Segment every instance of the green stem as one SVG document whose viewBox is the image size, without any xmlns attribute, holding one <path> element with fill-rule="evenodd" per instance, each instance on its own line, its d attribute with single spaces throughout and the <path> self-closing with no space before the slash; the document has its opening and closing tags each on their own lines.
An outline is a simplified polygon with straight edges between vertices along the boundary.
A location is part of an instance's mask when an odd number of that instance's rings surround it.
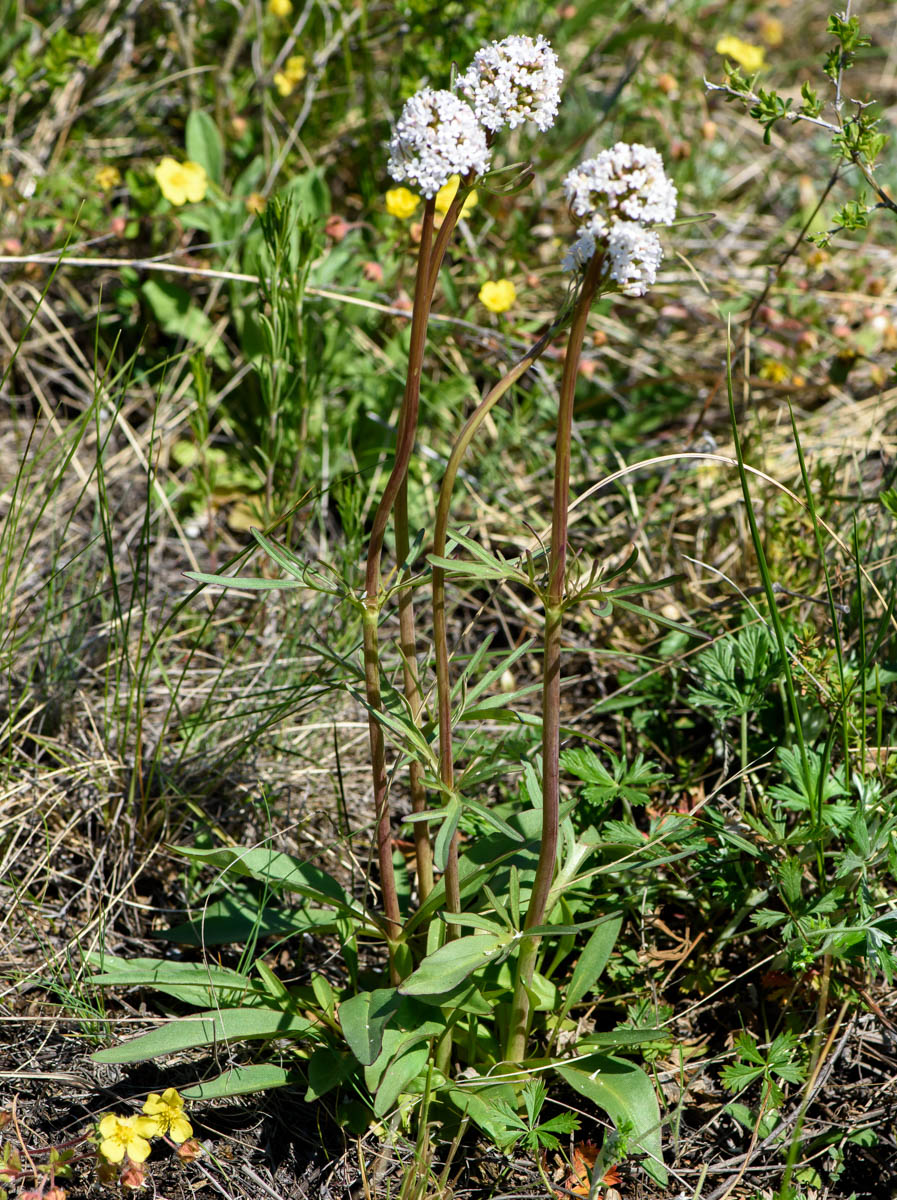
<svg viewBox="0 0 897 1200">
<path fill-rule="evenodd" d="M 575 387 L 589 312 L 603 274 L 603 255 L 597 253 L 588 265 L 574 311 L 562 375 L 556 439 L 552 526 L 545 617 L 542 706 L 542 764 L 543 780 L 541 845 L 530 901 L 524 922 L 524 931 L 543 923 L 556 863 L 558 843 L 561 657 L 568 532 L 568 514 L 572 429 Z M 525 1056 L 530 1013 L 529 989 L 534 974 L 540 939 L 532 936 L 521 941 L 505 1059 L 518 1064 Z"/>
<path fill-rule="evenodd" d="M 433 550 L 435 557 L 445 557 L 448 525 L 453 490 L 460 464 L 474 436 L 493 407 L 539 358 L 566 319 L 563 313 L 531 349 L 497 382 L 468 418 L 453 446 L 440 489 L 435 522 Z M 433 566 L 432 584 L 440 774 L 445 800 L 454 792 L 454 767 L 451 713 L 451 686 L 446 617 L 445 568 Z M 460 892 L 457 835 L 451 842 L 445 871 L 446 911 L 460 912 Z M 449 924 L 446 931 L 449 939 L 458 936 L 459 926 Z"/>
<path fill-rule="evenodd" d="M 391 828 L 383 726 L 376 714 L 382 711 L 378 633 L 379 614 L 381 606 L 381 560 L 386 527 L 398 493 L 406 476 L 415 440 L 422 368 L 430 301 L 428 285 L 435 202 L 431 198 L 425 205 L 418 261 L 405 391 L 399 421 L 394 465 L 373 519 L 367 555 L 365 589 L 365 609 L 363 626 L 365 682 L 369 714 L 369 732 L 376 827 L 376 839 L 384 910 L 391 942 L 400 936 L 401 920 L 392 861 Z"/>
</svg>

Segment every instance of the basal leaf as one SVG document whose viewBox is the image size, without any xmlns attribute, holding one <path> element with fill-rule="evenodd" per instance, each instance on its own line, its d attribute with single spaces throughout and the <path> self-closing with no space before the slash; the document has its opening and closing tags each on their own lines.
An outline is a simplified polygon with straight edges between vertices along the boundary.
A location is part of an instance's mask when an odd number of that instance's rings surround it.
<svg viewBox="0 0 897 1200">
<path fill-rule="evenodd" d="M 189 1049 L 233 1041 L 259 1038 L 280 1037 L 301 1038 L 320 1028 L 316 1023 L 291 1013 L 265 1008 L 238 1008 L 204 1012 L 194 1016 L 178 1018 L 118 1046 L 96 1052 L 92 1057 L 95 1062 L 117 1064 L 143 1061 Z"/>
</svg>

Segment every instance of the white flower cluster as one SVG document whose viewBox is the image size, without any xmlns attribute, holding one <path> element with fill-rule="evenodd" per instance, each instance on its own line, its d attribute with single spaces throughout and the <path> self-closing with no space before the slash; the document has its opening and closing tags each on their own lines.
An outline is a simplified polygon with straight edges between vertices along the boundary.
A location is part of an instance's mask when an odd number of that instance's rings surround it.
<svg viewBox="0 0 897 1200">
<path fill-rule="evenodd" d="M 528 36 L 514 35 L 479 49 L 467 71 L 458 79 L 458 86 L 473 104 L 477 118 L 492 133 L 506 125 L 512 129 L 530 119 L 542 132 L 553 126 L 560 100 L 560 87 L 564 73 L 558 65 L 557 56 L 541 34 L 535 39 Z"/>
<path fill-rule="evenodd" d="M 648 226 L 671 223 L 675 217 L 677 196 L 675 186 L 665 173 L 661 156 L 656 150 L 642 145 L 621 142 L 586 161 L 567 175 L 563 185 L 572 213 L 586 221 L 579 229 L 578 239 L 564 257 L 562 267 L 569 271 L 580 271 L 587 265 L 599 244 L 608 254 L 610 274 L 627 294 L 642 295 L 654 282 L 662 254 L 659 238 Z"/>
<path fill-rule="evenodd" d="M 489 158 L 485 132 L 470 106 L 451 91 L 424 88 L 406 101 L 390 142 L 389 172 L 396 181 L 407 181 L 417 187 L 429 199 L 456 174 L 463 177 L 472 171 L 478 174 L 487 170 Z"/>
<path fill-rule="evenodd" d="M 609 221 L 620 219 L 648 224 L 668 224 L 674 219 L 676 210 L 676 188 L 665 173 L 662 158 L 656 150 L 637 143 L 629 144 L 620 142 L 583 163 L 568 174 L 564 182 L 568 202 L 574 215 L 584 217 L 600 216 Z"/>
<path fill-rule="evenodd" d="M 629 295 L 638 296 L 644 295 L 648 288 L 654 284 L 658 267 L 662 258 L 662 248 L 658 234 L 637 222 L 620 222 L 613 223 L 607 241 L 607 251 L 611 262 L 610 275 L 619 283 L 622 290 Z"/>
</svg>

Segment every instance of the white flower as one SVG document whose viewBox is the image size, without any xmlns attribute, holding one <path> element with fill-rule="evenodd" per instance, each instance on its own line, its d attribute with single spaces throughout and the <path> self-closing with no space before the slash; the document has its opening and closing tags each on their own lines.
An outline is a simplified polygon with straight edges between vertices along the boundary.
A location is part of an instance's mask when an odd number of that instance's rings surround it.
<svg viewBox="0 0 897 1200">
<path fill-rule="evenodd" d="M 596 252 L 596 241 L 594 235 L 586 229 L 568 249 L 562 261 L 562 267 L 564 271 L 572 272 L 584 270 Z"/>
<path fill-rule="evenodd" d="M 427 197 L 432 197 L 454 175 L 466 176 L 469 172 L 482 173 L 487 169 L 489 156 L 485 133 L 469 105 L 451 91 L 424 88 L 406 101 L 389 145 L 390 153 L 389 172 L 396 181 L 408 181 Z"/>
<path fill-rule="evenodd" d="M 644 295 L 648 287 L 654 284 L 658 267 L 662 258 L 662 250 L 659 237 L 654 231 L 646 229 L 640 223 L 620 221 L 612 225 L 607 243 L 607 251 L 610 261 L 610 276 L 615 279 L 626 294 L 636 296 Z"/>
<path fill-rule="evenodd" d="M 478 119 L 492 133 L 506 125 L 512 129 L 530 119 L 542 132 L 553 126 L 560 100 L 560 86 L 564 72 L 559 68 L 557 56 L 541 34 L 536 39 L 526 36 L 514 35 L 479 49 L 467 71 L 458 80 L 459 88 L 473 104 Z"/>
<path fill-rule="evenodd" d="M 664 171 L 662 158 L 656 150 L 637 143 L 629 144 L 620 142 L 583 163 L 568 174 L 563 184 L 573 215 L 589 218 L 589 227 L 600 236 L 604 231 L 593 228 L 596 218 L 606 228 L 609 221 L 620 220 L 645 224 L 670 224 L 676 216 L 676 188 Z"/>
</svg>

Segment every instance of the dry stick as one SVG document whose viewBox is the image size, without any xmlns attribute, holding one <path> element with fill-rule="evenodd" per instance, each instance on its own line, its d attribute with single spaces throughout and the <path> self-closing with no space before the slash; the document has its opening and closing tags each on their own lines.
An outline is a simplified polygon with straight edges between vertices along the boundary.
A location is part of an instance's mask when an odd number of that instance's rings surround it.
<svg viewBox="0 0 897 1200">
<path fill-rule="evenodd" d="M 535 344 L 493 387 L 469 417 L 456 440 L 450 455 L 440 489 L 434 531 L 433 554 L 440 559 L 446 555 L 447 531 L 453 489 L 461 461 L 477 431 L 490 411 L 509 389 L 539 358 L 565 319 L 562 315 Z M 440 774 L 446 800 L 454 792 L 454 770 L 451 713 L 451 686 L 447 632 L 445 589 L 445 568 L 434 564 L 432 583 Z M 458 873 L 457 833 L 451 841 L 445 873 L 446 911 L 460 912 L 460 889 Z M 447 927 L 447 938 L 458 937 L 459 927 L 450 923 Z"/>
<path fill-rule="evenodd" d="M 394 465 L 374 517 L 367 554 L 363 632 L 365 684 L 369 713 L 369 729 L 374 800 L 377 828 L 376 837 L 384 911 L 391 943 L 400 937 L 401 920 L 392 861 L 391 833 L 383 726 L 378 716 L 382 709 L 378 639 L 378 622 L 382 602 L 380 565 L 387 522 L 407 471 L 415 439 L 422 364 L 426 336 L 429 292 L 427 287 L 435 206 L 434 199 L 428 199 L 424 211 L 413 307 L 407 378 L 398 430 Z M 390 953 L 391 971 L 397 983 L 395 964 Z"/>
<path fill-rule="evenodd" d="M 558 843 L 561 653 L 563 608 L 565 588 L 572 425 L 576 378 L 590 309 L 604 270 L 604 254 L 596 253 L 588 265 L 574 312 L 564 363 L 559 402 L 555 458 L 553 508 L 547 597 L 545 607 L 542 709 L 542 764 L 543 780 L 541 845 L 532 892 L 524 923 L 523 932 L 542 924 L 555 869 Z M 533 977 L 540 939 L 532 935 L 523 939 L 520 947 L 505 1058 L 508 1062 L 520 1063 L 525 1056 L 530 1010 L 529 989 Z"/>
</svg>

